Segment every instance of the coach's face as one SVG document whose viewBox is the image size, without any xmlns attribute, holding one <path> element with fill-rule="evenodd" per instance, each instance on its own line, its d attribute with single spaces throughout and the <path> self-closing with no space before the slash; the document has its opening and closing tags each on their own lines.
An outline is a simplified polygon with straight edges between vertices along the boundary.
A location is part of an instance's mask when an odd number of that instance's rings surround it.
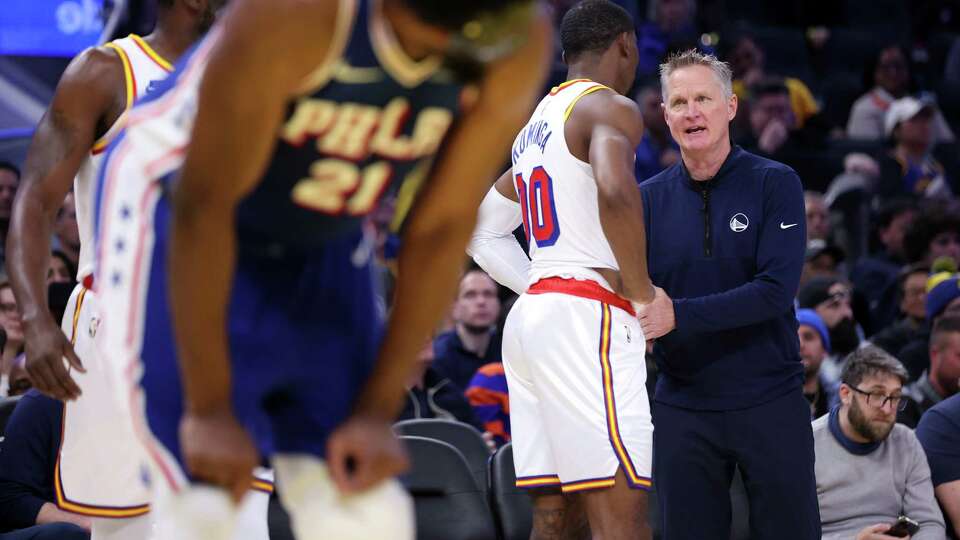
<svg viewBox="0 0 960 540">
<path fill-rule="evenodd" d="M 728 99 L 720 82 L 713 70 L 705 66 L 696 65 L 677 69 L 667 78 L 666 99 L 664 106 L 664 117 L 674 139 L 685 153 L 694 153 L 715 148 L 729 139 L 729 122 L 735 117 L 737 109 L 737 96 L 732 94 Z"/>
</svg>

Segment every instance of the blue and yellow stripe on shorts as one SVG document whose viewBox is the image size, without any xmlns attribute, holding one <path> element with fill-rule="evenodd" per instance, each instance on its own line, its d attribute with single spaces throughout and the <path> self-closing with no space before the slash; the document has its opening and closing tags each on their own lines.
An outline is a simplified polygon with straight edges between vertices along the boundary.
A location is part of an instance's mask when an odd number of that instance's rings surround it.
<svg viewBox="0 0 960 540">
<path fill-rule="evenodd" d="M 610 304 L 602 303 L 602 311 L 599 355 L 602 373 L 603 391 L 607 425 L 609 439 L 630 487 L 649 490 L 652 486 L 652 480 L 639 475 L 624 445 L 620 434 L 618 421 L 610 358 L 612 319 Z"/>
</svg>

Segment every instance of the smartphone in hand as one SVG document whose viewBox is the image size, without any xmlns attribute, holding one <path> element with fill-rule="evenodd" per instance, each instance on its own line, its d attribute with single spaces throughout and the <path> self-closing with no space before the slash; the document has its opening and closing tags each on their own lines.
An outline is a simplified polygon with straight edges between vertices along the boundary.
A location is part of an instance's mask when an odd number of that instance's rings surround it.
<svg viewBox="0 0 960 540">
<path fill-rule="evenodd" d="M 895 537 L 904 538 L 916 534 L 919 530 L 919 523 L 916 521 L 901 515 L 888 531 L 882 534 Z"/>
</svg>

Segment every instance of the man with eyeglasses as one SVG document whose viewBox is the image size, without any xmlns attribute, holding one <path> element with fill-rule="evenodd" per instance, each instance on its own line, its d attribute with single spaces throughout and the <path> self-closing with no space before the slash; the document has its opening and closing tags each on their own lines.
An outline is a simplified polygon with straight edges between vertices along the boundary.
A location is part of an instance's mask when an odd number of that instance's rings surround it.
<svg viewBox="0 0 960 540">
<path fill-rule="evenodd" d="M 840 404 L 827 415 L 813 422 L 816 459 L 815 467 L 818 498 L 824 540 L 886 540 L 894 537 L 884 534 L 901 514 L 919 523 L 919 530 L 909 538 L 916 540 L 942 540 L 945 534 L 943 518 L 935 499 L 930 470 L 922 447 L 910 428 L 896 424 L 896 414 L 904 405 L 903 386 L 908 374 L 900 362 L 877 347 L 867 345 L 848 356 L 841 377 Z"/>
</svg>

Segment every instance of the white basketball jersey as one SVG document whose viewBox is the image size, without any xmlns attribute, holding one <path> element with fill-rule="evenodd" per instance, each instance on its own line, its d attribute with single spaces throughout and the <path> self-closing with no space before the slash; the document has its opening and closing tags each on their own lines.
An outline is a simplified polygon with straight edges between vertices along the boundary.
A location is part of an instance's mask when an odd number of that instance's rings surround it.
<svg viewBox="0 0 960 540">
<path fill-rule="evenodd" d="M 100 165 L 105 151 L 112 140 L 122 130 L 126 113 L 138 98 L 146 94 L 150 89 L 151 83 L 165 78 L 173 69 L 172 65 L 160 56 L 140 36 L 132 35 L 111 42 L 105 45 L 114 50 L 120 58 L 123 66 L 126 92 L 126 109 L 117 121 L 112 125 L 104 136 L 97 140 L 79 170 L 74 183 L 74 195 L 76 207 L 76 215 L 81 245 L 77 280 L 82 281 L 93 273 L 94 245 L 93 216 L 94 192 Z"/>
<path fill-rule="evenodd" d="M 579 99 L 592 92 L 609 88 L 584 78 L 568 81 L 553 89 L 538 105 L 529 121 L 516 138 L 512 148 L 512 172 L 523 215 L 523 223 L 531 257 L 530 282 L 549 276 L 578 277 L 593 277 L 597 273 L 586 271 L 589 267 L 620 270 L 601 226 L 598 204 L 598 190 L 591 165 L 572 155 L 565 139 L 564 124 Z"/>
</svg>

